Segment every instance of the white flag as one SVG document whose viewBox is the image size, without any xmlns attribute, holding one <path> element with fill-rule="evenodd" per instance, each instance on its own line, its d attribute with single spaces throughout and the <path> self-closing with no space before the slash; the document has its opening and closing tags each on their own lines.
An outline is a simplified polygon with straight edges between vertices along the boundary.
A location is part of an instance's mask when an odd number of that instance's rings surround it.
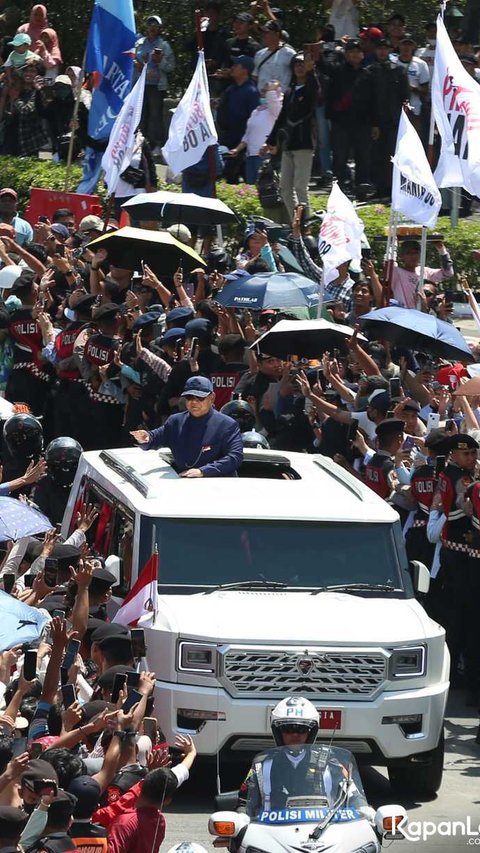
<svg viewBox="0 0 480 853">
<path fill-rule="evenodd" d="M 323 262 L 324 276 L 324 285 L 338 277 L 337 267 L 348 260 L 352 260 L 359 264 L 361 260 L 361 248 L 364 231 L 364 224 L 359 218 L 352 203 L 339 188 L 338 184 L 334 183 L 328 200 L 327 211 L 322 223 L 319 235 L 319 253 Z"/>
<path fill-rule="evenodd" d="M 203 51 L 199 51 L 195 72 L 185 93 L 172 116 L 168 139 L 162 150 L 163 156 L 176 176 L 185 169 L 198 163 L 208 147 L 215 144 L 218 139 L 210 106 L 208 81 Z"/>
<path fill-rule="evenodd" d="M 441 16 L 438 16 L 437 23 L 436 55 L 432 83 L 432 104 L 436 124 L 442 140 L 441 155 L 434 176 L 439 187 L 463 186 L 467 191 L 476 196 L 480 195 L 480 88 L 475 79 L 471 77 L 463 66 L 452 45 Z"/>
<path fill-rule="evenodd" d="M 129 166 L 135 144 L 135 136 L 141 117 L 144 94 L 147 66 L 145 65 L 139 78 L 127 97 L 119 114 L 116 119 L 111 132 L 108 146 L 102 158 L 102 166 L 105 172 L 105 182 L 111 195 L 115 193 L 120 174 Z"/>
<path fill-rule="evenodd" d="M 399 125 L 395 153 L 392 161 L 394 165 L 392 187 L 392 206 L 394 210 L 402 213 L 415 222 L 427 227 L 434 227 L 438 217 L 442 202 L 441 196 L 436 184 L 421 141 L 414 127 L 402 110 Z"/>
</svg>

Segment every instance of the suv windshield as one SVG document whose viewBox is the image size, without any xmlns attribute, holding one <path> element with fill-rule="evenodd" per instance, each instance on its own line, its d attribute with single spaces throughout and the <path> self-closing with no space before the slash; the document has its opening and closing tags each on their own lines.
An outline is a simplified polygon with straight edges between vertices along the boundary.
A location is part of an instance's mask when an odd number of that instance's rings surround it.
<svg viewBox="0 0 480 853">
<path fill-rule="evenodd" d="M 152 542 L 157 544 L 160 557 L 160 582 L 162 586 L 209 588 L 252 581 L 261 582 L 279 582 L 293 588 L 318 588 L 332 585 L 355 584 L 387 585 L 403 592 L 408 583 L 406 572 L 401 570 L 392 526 L 388 524 L 316 523 L 284 521 L 277 523 L 272 521 L 203 519 L 199 520 L 142 517 L 141 535 L 142 551 L 139 556 L 139 567 L 145 564 L 151 552 Z"/>
<path fill-rule="evenodd" d="M 256 822 L 268 824 L 295 822 L 319 822 L 338 799 L 343 789 L 345 795 L 340 818 L 352 820 L 359 817 L 357 810 L 367 805 L 358 769 L 352 753 L 345 749 L 320 745 L 303 745 L 273 749 L 255 759 L 254 768 L 247 781 L 247 814 Z M 345 816 L 346 811 L 352 812 Z"/>
</svg>

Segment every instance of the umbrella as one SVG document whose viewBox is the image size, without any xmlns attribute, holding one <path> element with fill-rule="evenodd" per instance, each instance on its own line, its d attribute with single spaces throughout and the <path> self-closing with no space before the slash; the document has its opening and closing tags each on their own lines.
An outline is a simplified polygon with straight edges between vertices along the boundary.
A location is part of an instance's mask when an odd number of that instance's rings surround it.
<svg viewBox="0 0 480 853">
<path fill-rule="evenodd" d="M 48 614 L 44 611 L 29 606 L 0 590 L 0 606 L 2 617 L 0 625 L 0 652 L 24 644 L 30 644 L 38 640 L 45 625 L 49 619 Z"/>
<path fill-rule="evenodd" d="M 153 231 L 130 227 L 125 227 L 112 232 L 105 234 L 89 243 L 87 248 L 94 252 L 101 248 L 108 250 L 108 260 L 117 266 L 132 270 L 141 270 L 142 261 L 146 263 L 161 275 L 173 275 L 180 265 L 188 272 L 198 267 L 206 265 L 202 258 L 190 247 L 183 244 L 166 231 Z"/>
<path fill-rule="evenodd" d="M 48 518 L 36 509 L 16 499 L 7 497 L 0 497 L 0 541 L 11 540 L 17 540 L 26 536 L 32 536 L 52 529 L 52 524 Z"/>
<path fill-rule="evenodd" d="M 383 339 L 400 346 L 418 351 L 422 351 L 446 358 L 464 362 L 475 360 L 463 336 L 454 326 L 439 319 L 435 316 L 415 310 L 396 307 L 388 307 L 371 311 L 358 319 L 364 333 L 370 333 L 377 339 Z"/>
<path fill-rule="evenodd" d="M 205 198 L 193 193 L 180 193 L 168 191 L 159 191 L 152 193 L 141 193 L 128 200 L 121 206 L 133 217 L 138 220 L 161 221 L 164 225 L 180 223 L 187 225 L 227 225 L 237 220 L 237 215 L 221 200 L 213 198 Z"/>
<path fill-rule="evenodd" d="M 354 328 L 329 322 L 323 319 L 316 320 L 282 320 L 266 332 L 251 345 L 250 349 L 258 349 L 267 354 L 285 358 L 292 353 L 304 358 L 317 358 L 327 351 L 332 352 L 335 348 L 346 349 L 346 339 L 354 335 Z M 359 335 L 358 340 L 366 340 L 363 336 Z"/>
<path fill-rule="evenodd" d="M 268 309 L 302 307 L 311 307 L 319 302 L 319 291 L 317 283 L 306 277 L 295 273 L 286 272 L 282 273 L 261 273 L 246 277 L 240 277 L 224 286 L 217 296 L 217 301 L 224 307 L 244 308 L 256 311 Z"/>
</svg>

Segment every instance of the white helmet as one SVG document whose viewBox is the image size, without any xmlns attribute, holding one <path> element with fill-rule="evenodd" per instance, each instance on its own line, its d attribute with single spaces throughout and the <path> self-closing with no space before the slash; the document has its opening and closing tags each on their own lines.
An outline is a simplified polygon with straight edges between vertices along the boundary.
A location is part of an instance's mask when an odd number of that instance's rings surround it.
<svg viewBox="0 0 480 853">
<path fill-rule="evenodd" d="M 187 841 L 183 841 L 170 848 L 166 853 L 207 853 L 206 849 L 198 843 L 194 842 Z"/>
<path fill-rule="evenodd" d="M 19 278 L 23 271 L 24 271 L 22 267 L 14 265 L 10 265 L 3 267 L 0 271 L 0 289 L 11 289 L 15 281 Z"/>
<path fill-rule="evenodd" d="M 283 745 L 282 731 L 293 726 L 298 727 L 298 730 L 308 730 L 307 744 L 315 742 L 319 727 L 319 713 L 310 701 L 302 697 L 292 697 L 290 696 L 280 701 L 273 710 L 271 714 L 271 725 L 273 736 L 277 745 L 279 746 Z"/>
</svg>

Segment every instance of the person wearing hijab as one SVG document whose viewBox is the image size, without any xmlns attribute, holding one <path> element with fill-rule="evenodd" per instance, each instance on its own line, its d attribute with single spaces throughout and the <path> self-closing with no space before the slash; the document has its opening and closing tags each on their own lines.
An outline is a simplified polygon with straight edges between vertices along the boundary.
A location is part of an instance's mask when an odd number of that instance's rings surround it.
<svg viewBox="0 0 480 853">
<path fill-rule="evenodd" d="M 34 47 L 35 51 L 39 57 L 40 63 L 45 70 L 45 77 L 51 79 L 55 79 L 60 72 L 60 67 L 62 63 L 62 56 L 60 50 L 57 33 L 54 29 L 47 27 L 42 32 L 40 38 Z"/>
<path fill-rule="evenodd" d="M 47 7 L 40 4 L 35 4 L 32 8 L 29 22 L 21 25 L 18 29 L 17 32 L 28 34 L 32 40 L 32 45 L 35 45 L 40 40 L 43 29 L 48 28 Z"/>
</svg>

